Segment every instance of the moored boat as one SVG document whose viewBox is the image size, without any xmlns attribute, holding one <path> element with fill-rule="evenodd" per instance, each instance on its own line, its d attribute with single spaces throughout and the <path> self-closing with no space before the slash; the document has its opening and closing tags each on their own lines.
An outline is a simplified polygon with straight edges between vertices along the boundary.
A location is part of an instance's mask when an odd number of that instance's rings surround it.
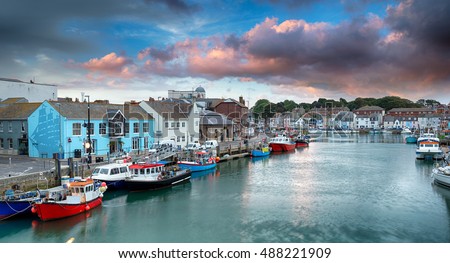
<svg viewBox="0 0 450 263">
<path fill-rule="evenodd" d="M 183 158 L 177 163 L 181 170 L 182 169 L 188 169 L 192 172 L 203 171 L 215 168 L 217 165 L 217 159 L 213 154 L 209 153 L 206 151 L 199 151 L 194 153 L 194 155 L 189 157 Z"/>
<path fill-rule="evenodd" d="M 434 168 L 432 172 L 432 176 L 434 181 L 434 183 L 448 187 L 450 187 L 450 166 L 446 166 L 442 167 Z"/>
<path fill-rule="evenodd" d="M 413 144 L 417 143 L 417 137 L 414 135 L 409 135 L 405 137 L 405 142 L 408 144 Z"/>
<path fill-rule="evenodd" d="M 113 163 L 100 166 L 97 167 L 93 170 L 91 178 L 98 181 L 105 182 L 109 190 L 117 190 L 125 188 L 125 178 L 130 176 L 129 166 L 133 164 L 129 162 L 119 162 L 117 163 Z"/>
<path fill-rule="evenodd" d="M 270 148 L 267 146 L 262 146 L 264 147 L 259 147 L 251 151 L 251 156 L 254 157 L 260 157 L 269 156 L 270 154 Z"/>
<path fill-rule="evenodd" d="M 0 220 L 6 219 L 17 216 L 27 216 L 32 214 L 31 212 L 32 206 L 35 202 L 40 200 L 40 195 L 38 191 L 32 191 L 26 192 L 16 193 L 11 189 L 6 191 L 4 196 L 0 197 Z"/>
<path fill-rule="evenodd" d="M 271 148 L 273 152 L 284 152 L 294 150 L 296 146 L 296 143 L 292 141 L 292 139 L 288 137 L 283 135 L 279 135 L 279 136 L 272 138 L 269 143 L 269 147 Z"/>
<path fill-rule="evenodd" d="M 89 210 L 99 206 L 102 204 L 103 193 L 107 190 L 106 184 L 89 178 L 90 179 L 82 179 L 43 191 L 46 197 L 33 204 L 32 212 L 37 213 L 40 219 L 44 221 L 59 219 L 72 216 L 89 211 Z"/>
<path fill-rule="evenodd" d="M 443 159 L 444 155 L 442 150 L 440 146 L 440 140 L 432 133 L 423 133 L 417 140 L 416 158 L 419 159 Z"/>
<path fill-rule="evenodd" d="M 309 139 L 305 137 L 307 136 L 302 135 L 298 135 L 295 140 L 296 146 L 297 147 L 308 147 L 309 145 Z"/>
<path fill-rule="evenodd" d="M 126 188 L 132 191 L 155 190 L 169 187 L 186 182 L 188 182 L 191 176 L 191 171 L 187 169 L 181 169 L 176 165 L 166 165 L 162 163 L 138 163 L 130 166 L 130 176 L 125 179 Z"/>
</svg>

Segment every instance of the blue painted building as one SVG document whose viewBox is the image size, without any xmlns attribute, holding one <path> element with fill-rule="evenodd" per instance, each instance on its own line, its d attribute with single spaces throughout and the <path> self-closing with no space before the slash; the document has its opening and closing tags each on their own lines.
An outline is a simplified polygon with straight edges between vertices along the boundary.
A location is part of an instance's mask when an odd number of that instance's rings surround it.
<svg viewBox="0 0 450 263">
<path fill-rule="evenodd" d="M 51 158 L 58 156 L 62 158 L 82 158 L 88 156 L 88 105 L 89 109 L 90 124 L 91 154 L 92 159 L 122 152 L 130 152 L 141 153 L 146 151 L 153 142 L 153 135 L 150 129 L 153 125 L 153 119 L 137 104 L 127 103 L 123 105 L 100 102 L 87 103 L 60 101 L 45 101 L 28 117 L 29 147 L 29 157 Z"/>
</svg>

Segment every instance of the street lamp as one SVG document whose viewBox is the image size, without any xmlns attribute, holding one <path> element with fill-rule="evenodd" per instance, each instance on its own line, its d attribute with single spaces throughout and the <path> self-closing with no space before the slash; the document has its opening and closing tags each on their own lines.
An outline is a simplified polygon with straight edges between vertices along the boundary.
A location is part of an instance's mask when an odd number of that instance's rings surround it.
<svg viewBox="0 0 450 263">
<path fill-rule="evenodd" d="M 85 95 L 86 98 L 87 96 L 88 102 L 88 110 L 87 115 L 88 113 L 87 133 L 87 141 L 85 144 L 85 146 L 88 152 L 88 163 L 90 163 L 92 162 L 91 157 L 92 143 L 91 145 L 90 130 L 91 125 L 90 122 L 90 97 L 89 95 Z"/>
<path fill-rule="evenodd" d="M 62 144 L 62 133 L 61 116 L 61 105 L 60 103 L 56 103 L 57 106 L 58 104 L 59 121 L 59 137 L 60 141 L 59 146 L 59 154 L 58 159 L 61 158 L 63 149 Z"/>
</svg>

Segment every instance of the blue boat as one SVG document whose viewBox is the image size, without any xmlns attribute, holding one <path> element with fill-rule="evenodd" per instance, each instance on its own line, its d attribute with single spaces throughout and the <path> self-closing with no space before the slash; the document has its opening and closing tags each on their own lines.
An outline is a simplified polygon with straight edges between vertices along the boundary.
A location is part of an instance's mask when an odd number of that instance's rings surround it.
<svg viewBox="0 0 450 263">
<path fill-rule="evenodd" d="M 180 168 L 181 169 L 187 169 L 191 170 L 191 172 L 205 171 L 206 170 L 214 169 L 217 165 L 215 162 L 211 163 L 204 163 L 194 162 L 184 161 L 180 161 L 179 160 L 178 165 Z"/>
<path fill-rule="evenodd" d="M 5 192 L 5 195 L 1 197 L 0 202 L 0 218 L 1 220 L 10 218 L 14 216 L 21 216 L 32 215 L 31 209 L 34 202 L 40 200 L 40 195 L 38 191 L 32 191 L 16 194 L 11 188 Z"/>
<path fill-rule="evenodd" d="M 417 137 L 413 135 L 409 135 L 405 137 L 405 142 L 408 144 L 413 144 L 417 143 Z"/>
<path fill-rule="evenodd" d="M 254 157 L 262 157 L 270 155 L 270 148 L 268 147 L 263 147 L 259 149 L 253 149 L 251 152 L 251 156 Z"/>
<path fill-rule="evenodd" d="M 191 172 L 195 172 L 209 170 L 215 168 L 217 165 L 216 161 L 216 157 L 212 156 L 213 155 L 205 151 L 200 151 L 195 153 L 195 156 L 179 161 L 177 163 L 181 170 L 182 169 L 189 169 Z"/>
</svg>

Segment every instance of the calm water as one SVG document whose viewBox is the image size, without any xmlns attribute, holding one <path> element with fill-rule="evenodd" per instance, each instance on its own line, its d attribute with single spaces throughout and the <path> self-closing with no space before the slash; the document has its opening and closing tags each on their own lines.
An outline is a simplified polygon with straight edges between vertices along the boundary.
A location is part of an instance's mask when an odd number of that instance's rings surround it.
<svg viewBox="0 0 450 263">
<path fill-rule="evenodd" d="M 253 159 L 247 158 L 220 163 L 214 172 L 195 175 L 191 182 L 171 189 L 154 192 L 105 192 L 104 206 L 94 209 L 88 214 L 50 222 L 42 222 L 37 219 L 25 219 L 0 222 L 0 242 L 65 242 L 71 238 L 76 242 L 102 243 L 153 242 L 418 242 L 450 242 L 450 190 L 433 185 L 430 174 L 434 163 L 415 160 L 414 145 L 404 144 L 401 135 L 367 135 L 348 138 L 327 138 L 311 143 L 309 148 L 297 150 L 293 153 L 272 155 L 265 159 Z"/>
</svg>

